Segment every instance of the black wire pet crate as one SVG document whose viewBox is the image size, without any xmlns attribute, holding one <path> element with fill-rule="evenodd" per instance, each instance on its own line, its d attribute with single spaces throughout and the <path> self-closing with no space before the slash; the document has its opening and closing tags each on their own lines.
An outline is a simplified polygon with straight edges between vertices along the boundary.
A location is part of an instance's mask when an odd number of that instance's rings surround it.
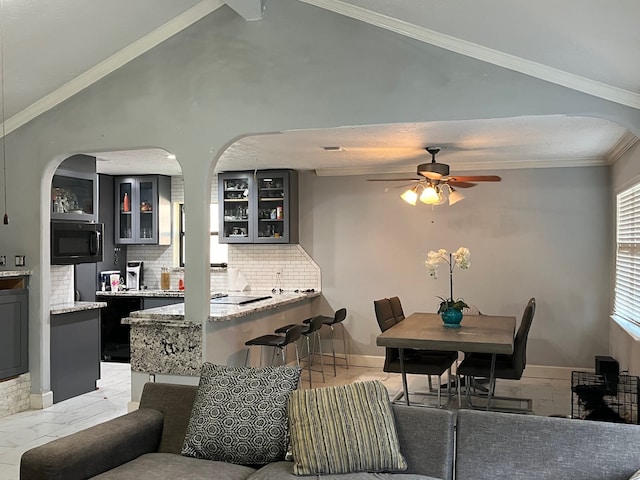
<svg viewBox="0 0 640 480">
<path fill-rule="evenodd" d="M 590 372 L 578 371 L 572 371 L 572 403 L 571 418 L 634 424 L 640 424 L 639 410 L 640 380 L 638 376 L 631 376 L 623 374 L 615 375 L 603 375 Z"/>
</svg>

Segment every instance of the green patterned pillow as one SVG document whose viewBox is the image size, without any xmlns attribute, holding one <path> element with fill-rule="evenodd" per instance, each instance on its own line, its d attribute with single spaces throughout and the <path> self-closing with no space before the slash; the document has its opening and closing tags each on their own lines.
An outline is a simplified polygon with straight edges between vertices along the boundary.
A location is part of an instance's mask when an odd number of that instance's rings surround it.
<svg viewBox="0 0 640 480">
<path fill-rule="evenodd" d="M 400 451 L 393 413 L 386 388 L 380 381 L 367 381 L 341 386 L 294 391 L 289 400 L 289 426 L 294 465 L 292 473 L 299 475 L 344 474 L 342 473 L 397 471 L 406 470 L 407 464 Z"/>
<path fill-rule="evenodd" d="M 298 387 L 300 368 L 284 366 L 260 368 L 240 367 L 229 367 L 205 363 L 202 368 L 199 384 L 181 453 L 186 456 L 246 465 L 260 465 L 284 459 L 288 443 L 288 431 L 287 405 L 290 393 Z"/>
</svg>

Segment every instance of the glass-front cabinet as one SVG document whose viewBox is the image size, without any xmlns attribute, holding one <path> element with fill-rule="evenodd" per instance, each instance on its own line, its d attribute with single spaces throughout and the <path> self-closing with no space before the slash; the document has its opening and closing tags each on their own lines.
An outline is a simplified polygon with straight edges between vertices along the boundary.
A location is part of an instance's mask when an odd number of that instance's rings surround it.
<svg viewBox="0 0 640 480">
<path fill-rule="evenodd" d="M 294 243 L 298 242 L 297 176 L 295 171 L 283 170 L 274 170 L 270 171 L 244 172 L 232 172 L 219 174 L 220 234 L 219 241 L 223 243 Z"/>
<path fill-rule="evenodd" d="M 98 183 L 98 179 L 97 174 L 67 170 L 58 168 L 53 176 L 51 194 L 51 220 L 62 220 L 97 221 Z"/>
<path fill-rule="evenodd" d="M 249 214 L 254 215 L 252 209 L 254 185 L 253 174 L 248 172 L 239 172 L 219 175 L 219 216 L 220 220 L 219 243 L 253 243 L 254 233 L 254 226 L 250 219 Z"/>
<path fill-rule="evenodd" d="M 119 244 L 148 244 L 169 245 L 171 241 L 170 177 L 162 176 L 139 176 L 137 177 L 116 177 L 115 182 L 116 214 L 115 242 Z"/>
</svg>

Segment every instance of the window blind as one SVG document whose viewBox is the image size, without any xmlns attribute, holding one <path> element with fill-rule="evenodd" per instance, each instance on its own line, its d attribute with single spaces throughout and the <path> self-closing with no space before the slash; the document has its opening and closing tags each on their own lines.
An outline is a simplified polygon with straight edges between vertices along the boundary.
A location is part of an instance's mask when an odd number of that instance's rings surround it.
<svg viewBox="0 0 640 480">
<path fill-rule="evenodd" d="M 617 195 L 617 241 L 616 264 L 614 309 L 614 314 L 624 319 L 640 325 L 640 183 Z"/>
</svg>

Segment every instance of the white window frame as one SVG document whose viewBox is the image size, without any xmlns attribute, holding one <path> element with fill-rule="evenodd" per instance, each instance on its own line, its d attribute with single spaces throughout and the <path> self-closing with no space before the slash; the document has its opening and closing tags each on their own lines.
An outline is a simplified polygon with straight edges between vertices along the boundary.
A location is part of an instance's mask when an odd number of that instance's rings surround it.
<svg viewBox="0 0 640 480">
<path fill-rule="evenodd" d="M 640 326 L 640 182 L 619 193 L 616 198 L 616 253 L 615 276 L 614 303 L 613 314 L 617 317 Z"/>
</svg>

